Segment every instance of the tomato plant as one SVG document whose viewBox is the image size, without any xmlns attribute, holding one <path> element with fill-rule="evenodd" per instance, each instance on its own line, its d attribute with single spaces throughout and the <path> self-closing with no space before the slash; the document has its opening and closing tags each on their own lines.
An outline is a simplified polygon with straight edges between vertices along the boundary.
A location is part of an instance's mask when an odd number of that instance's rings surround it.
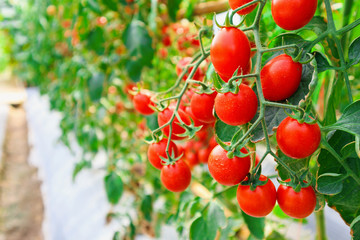
<svg viewBox="0 0 360 240">
<path fill-rule="evenodd" d="M 63 132 L 61 140 L 69 147 L 74 136 L 83 153 L 82 159 L 74 167 L 74 177 L 85 168 L 96 168 L 99 164 L 92 164 L 99 152 L 106 153 L 106 160 L 100 168 L 104 175 L 106 197 L 112 205 L 121 204 L 123 192 L 133 195 L 135 199 L 125 217 L 112 209 L 109 219 L 118 220 L 119 228 L 113 238 L 133 238 L 144 229 L 159 230 L 165 222 L 175 227 L 181 239 L 232 239 L 245 232 L 248 239 L 286 238 L 285 226 L 277 216 L 285 216 L 275 210 L 270 221 L 257 216 L 265 216 L 274 206 L 274 193 L 270 178 L 277 177 L 280 182 L 291 179 L 277 191 L 277 199 L 283 212 L 291 217 L 304 217 L 314 210 L 317 221 L 317 237 L 326 240 L 324 225 L 324 205 L 334 208 L 349 226 L 349 232 L 356 240 L 360 235 L 359 206 L 360 201 L 359 145 L 360 74 L 358 70 L 360 60 L 359 1 L 326 0 L 322 1 L 283 0 L 228 1 L 233 10 L 229 11 L 222 27 L 216 20 L 211 22 L 212 15 L 204 13 L 204 7 L 215 3 L 182 0 L 176 1 L 77 1 L 64 0 L 49 6 L 45 0 L 37 1 L 30 1 L 29 8 L 15 7 L 13 18 L 3 17 L 10 26 L 6 30 L 13 40 L 12 60 L 14 72 L 29 85 L 38 86 L 41 92 L 48 95 L 51 108 L 63 113 L 61 124 Z M 285 203 L 295 203 L 293 196 L 310 189 L 314 194 L 309 202 L 299 206 L 306 214 L 294 213 Z M 263 176 L 264 158 L 276 160 L 277 176 Z M 234 15 L 241 14 L 241 24 L 234 25 Z M 278 197 L 284 187 L 293 195 Z M 262 208 L 254 208 L 252 204 L 263 198 Z M 216 4 L 217 12 L 225 11 L 224 7 Z M 244 213 L 238 210 L 237 198 Z M 236 189 L 245 192 L 237 195 Z M 261 151 L 261 158 L 255 155 Z M 270 192 L 267 196 L 259 193 Z M 242 231 L 246 226 L 250 231 Z"/>
</svg>

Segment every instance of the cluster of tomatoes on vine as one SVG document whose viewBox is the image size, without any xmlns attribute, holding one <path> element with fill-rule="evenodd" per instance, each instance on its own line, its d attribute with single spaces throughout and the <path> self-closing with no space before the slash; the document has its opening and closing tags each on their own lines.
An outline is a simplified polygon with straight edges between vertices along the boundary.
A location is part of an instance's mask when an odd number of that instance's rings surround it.
<svg viewBox="0 0 360 240">
<path fill-rule="evenodd" d="M 238 81 L 251 72 L 251 45 L 246 34 L 238 28 L 229 24 L 229 18 L 225 24 L 213 38 L 210 48 L 210 59 L 218 76 L 216 80 L 221 87 L 215 87 L 216 84 L 206 84 L 201 82 L 204 76 L 203 69 L 197 68 L 190 80 L 188 74 L 193 70 L 191 66 L 183 77 L 183 81 L 190 81 L 197 80 L 196 88 L 184 90 L 180 103 L 169 100 L 169 105 L 161 108 L 158 114 L 158 122 L 164 138 L 157 138 L 150 145 L 148 151 L 148 159 L 153 166 L 162 171 L 160 175 L 163 185 L 169 190 L 175 192 L 184 191 L 189 185 L 191 181 L 191 169 L 196 161 L 191 160 L 197 153 L 197 160 L 207 163 L 209 172 L 218 183 L 228 186 L 238 185 L 237 198 L 240 208 L 249 215 L 256 217 L 264 217 L 272 211 L 277 201 L 281 209 L 288 215 L 295 218 L 305 218 L 314 211 L 316 203 L 316 195 L 311 185 L 301 176 L 295 176 L 283 182 L 277 190 L 271 180 L 265 176 L 260 174 L 259 160 L 251 162 L 249 150 L 244 143 L 231 142 L 226 144 L 220 140 L 214 141 L 214 124 L 217 116 L 222 122 L 232 126 L 243 126 L 251 121 L 258 111 L 259 98 L 247 80 Z M 266 101 L 283 101 L 292 96 L 298 89 L 302 74 L 302 64 L 298 59 L 284 53 L 268 61 L 262 68 L 260 73 L 261 91 Z M 298 159 L 309 157 L 316 151 L 319 146 L 321 138 L 321 132 L 317 123 L 304 115 L 304 114 L 289 116 L 282 121 L 277 129 L 276 138 L 279 149 L 288 157 Z M 317 5 L 317 0 L 302 1 L 284 0 L 272 0 L 272 13 L 276 24 L 287 30 L 295 30 L 304 26 L 313 18 Z M 153 114 L 156 106 L 150 92 L 142 89 L 133 97 L 134 108 L 143 115 Z M 189 135 L 193 136 L 195 131 L 199 142 L 188 142 L 183 150 L 183 145 L 172 142 L 183 140 Z M 229 0 L 230 6 L 235 9 L 252 1 L 246 0 Z M 253 11 L 257 3 L 237 11 L 239 15 L 243 15 Z M 303 4 L 308 4 L 310 9 L 305 15 L 293 14 L 302 9 Z M 183 66 L 178 66 L 177 73 L 181 75 Z M 193 59 L 187 59 L 189 65 Z"/>
</svg>

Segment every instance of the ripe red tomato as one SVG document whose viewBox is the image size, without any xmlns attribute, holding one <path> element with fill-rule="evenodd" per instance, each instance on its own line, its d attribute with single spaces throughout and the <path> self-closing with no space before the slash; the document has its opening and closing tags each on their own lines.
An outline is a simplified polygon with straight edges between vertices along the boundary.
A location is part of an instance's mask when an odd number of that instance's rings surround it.
<svg viewBox="0 0 360 240">
<path fill-rule="evenodd" d="M 272 0 L 271 9 L 272 15 L 275 22 L 278 26 L 286 30 L 296 30 L 301 28 L 308 24 L 313 17 L 316 11 L 317 7 L 317 0 Z"/>
<path fill-rule="evenodd" d="M 140 113 L 144 115 L 150 115 L 154 113 L 154 110 L 149 106 L 155 106 L 155 105 L 151 100 L 149 95 L 145 93 L 138 93 L 138 94 L 134 96 L 133 100 L 134 108 Z"/>
<path fill-rule="evenodd" d="M 126 93 L 130 99 L 133 99 L 134 97 L 135 96 L 131 94 L 130 91 L 134 91 L 134 87 L 135 88 L 138 86 L 134 83 L 130 82 L 131 83 L 126 84 L 124 88 L 125 95 Z"/>
<path fill-rule="evenodd" d="M 161 170 L 161 176 L 160 174 L 161 181 L 165 187 L 166 188 L 170 191 L 175 192 L 179 192 L 183 191 L 190 185 L 191 179 L 191 173 L 190 169 L 187 165 L 186 163 L 181 160 L 177 160 L 174 164 L 164 166 Z"/>
<path fill-rule="evenodd" d="M 164 46 L 168 47 L 171 46 L 171 42 L 172 44 L 170 36 L 166 34 L 162 39 L 162 44 L 163 42 Z"/>
<path fill-rule="evenodd" d="M 215 97 L 217 96 L 217 92 L 216 91 L 211 94 L 204 94 L 206 93 L 198 94 L 193 94 L 192 98 L 191 99 L 191 110 L 195 117 L 201 121 L 205 123 L 211 123 L 215 121 L 215 116 L 214 118 L 213 112 Z"/>
<path fill-rule="evenodd" d="M 185 109 L 185 113 L 193 120 L 194 124 L 194 126 L 198 127 L 203 125 L 205 124 L 201 121 L 195 116 L 194 115 L 190 107 L 186 107 Z"/>
<path fill-rule="evenodd" d="M 186 107 L 190 107 L 190 103 L 192 96 L 194 93 L 195 92 L 191 89 L 188 89 L 182 97 L 181 99 L 180 108 L 181 109 L 184 111 L 185 111 Z"/>
<path fill-rule="evenodd" d="M 234 156 L 231 160 L 227 156 L 227 151 L 223 149 L 220 145 L 217 145 L 212 151 L 209 156 L 208 163 L 209 172 L 216 181 L 223 185 L 232 186 L 240 183 L 246 176 L 249 173 L 251 161 L 249 156 L 243 157 L 245 158 L 241 158 Z M 246 154 L 247 150 L 243 147 L 240 151 Z"/>
<path fill-rule="evenodd" d="M 220 93 L 216 96 L 215 101 L 215 111 L 218 117 L 224 122 L 229 125 L 234 125 L 232 126 L 240 125 L 244 124 L 250 121 L 255 115 L 257 111 L 257 107 L 258 103 L 256 95 L 254 91 L 248 86 L 244 84 L 240 84 L 239 91 L 236 95 L 230 92 L 226 93 Z"/>
<path fill-rule="evenodd" d="M 158 123 L 160 127 L 169 122 L 173 114 L 175 106 L 171 105 L 158 114 Z M 186 138 L 177 136 L 177 134 L 181 134 L 185 132 L 185 129 L 176 123 L 179 123 L 179 121 L 175 116 L 175 118 L 172 124 L 172 132 L 171 139 L 174 140 L 180 140 Z M 178 113 L 181 119 L 186 125 L 190 125 L 191 122 L 188 115 L 183 111 L 179 108 Z M 170 131 L 169 125 L 162 129 L 163 133 L 168 137 L 169 137 L 169 129 Z"/>
<path fill-rule="evenodd" d="M 199 162 L 203 163 L 207 163 L 209 158 L 210 152 L 211 154 L 212 148 L 210 147 L 205 147 L 201 148 L 198 152 L 198 156 Z"/>
<path fill-rule="evenodd" d="M 276 57 L 271 60 L 262 68 L 261 73 L 261 81 L 264 98 L 268 100 L 275 101 L 285 100 L 294 94 L 298 88 L 301 80 L 302 72 L 302 63 L 294 62 L 291 57 L 285 54 L 283 54 Z"/>
<path fill-rule="evenodd" d="M 316 206 L 316 196 L 313 187 L 309 186 L 305 188 L 301 188 L 300 192 L 295 192 L 293 188 L 289 186 L 279 185 L 277 192 L 277 201 L 281 209 L 289 216 L 295 218 L 305 218 L 311 214 L 314 210 Z"/>
<path fill-rule="evenodd" d="M 211 61 L 216 71 L 224 81 L 228 81 L 232 76 L 237 69 L 240 73 L 242 69 L 246 69 L 250 59 L 250 44 L 248 39 L 246 35 L 239 29 L 232 27 L 224 27 L 216 34 L 212 41 L 210 49 L 210 53 Z"/>
<path fill-rule="evenodd" d="M 149 161 L 154 167 L 158 169 L 162 169 L 163 166 L 161 157 L 167 158 L 166 152 L 166 148 L 168 140 L 167 139 L 163 139 L 157 143 L 153 143 L 149 146 L 147 154 Z M 176 144 L 171 141 L 169 147 L 169 153 L 171 157 L 174 153 L 175 158 L 176 157 L 178 156 L 178 150 Z"/>
<path fill-rule="evenodd" d="M 192 59 L 191 57 L 186 57 L 184 58 L 183 58 L 177 63 L 176 68 L 176 72 L 178 76 L 180 76 L 184 68 L 191 63 Z M 204 74 L 201 69 L 202 68 L 197 68 L 194 75 L 193 75 L 192 79 L 196 80 L 201 81 L 203 80 Z M 186 81 L 187 78 L 191 71 L 192 71 L 193 67 L 190 67 L 188 71 L 184 76 L 182 79 L 182 80 Z"/>
<path fill-rule="evenodd" d="M 256 217 L 263 217 L 269 214 L 273 209 L 275 205 L 276 201 L 276 189 L 274 185 L 269 178 L 268 181 L 265 185 L 259 186 L 258 185 L 254 191 L 250 191 L 250 187 L 248 184 L 247 186 L 239 185 L 237 191 L 237 200 L 242 211 L 251 216 Z M 260 179 L 262 181 L 266 181 L 267 177 L 261 174 Z"/>
<path fill-rule="evenodd" d="M 233 11 L 234 10 L 242 6 L 252 1 L 253 0 L 229 0 L 229 4 Z M 248 7 L 245 8 L 237 12 L 240 15 L 245 15 L 251 12 L 256 8 L 257 4 L 258 3 L 254 4 L 253 4 Z"/>
<path fill-rule="evenodd" d="M 289 157 L 297 159 L 305 158 L 313 154 L 319 146 L 321 138 L 321 132 L 319 127 L 317 123 L 314 124 L 300 123 L 297 120 L 290 117 L 286 117 L 280 124 L 277 130 L 276 137 L 278 145 L 280 149 L 283 153 Z"/>
</svg>

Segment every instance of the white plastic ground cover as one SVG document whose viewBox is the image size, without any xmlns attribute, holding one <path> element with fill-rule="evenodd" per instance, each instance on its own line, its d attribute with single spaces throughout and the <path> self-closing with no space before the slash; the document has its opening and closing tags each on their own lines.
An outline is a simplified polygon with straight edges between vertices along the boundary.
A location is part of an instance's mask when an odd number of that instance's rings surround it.
<svg viewBox="0 0 360 240">
<path fill-rule="evenodd" d="M 43 226 L 45 240 L 110 240 L 115 231 L 121 231 L 118 222 L 114 221 L 109 224 L 105 224 L 105 217 L 111 207 L 107 201 L 103 185 L 103 171 L 87 170 L 80 173 L 73 184 L 72 179 L 72 173 L 75 162 L 80 160 L 79 156 L 80 151 L 75 142 L 71 143 L 75 151 L 74 156 L 67 147 L 57 140 L 62 132 L 59 126 L 61 114 L 49 109 L 48 97 L 40 96 L 37 88 L 27 89 L 27 101 L 25 105 L 29 129 L 29 138 L 31 146 L 30 162 L 39 168 L 39 176 L 43 183 L 41 188 L 45 207 L 45 218 Z M 330 240 L 345 240 L 350 239 L 349 229 L 344 223 L 337 212 L 327 207 L 325 211 L 327 233 Z M 309 224 L 301 225 L 288 220 L 283 223 L 287 226 L 286 232 L 288 239 L 313 239 L 315 231 L 315 221 L 312 214 L 308 219 Z M 164 226 L 161 239 L 166 240 L 176 240 L 177 236 L 173 227 Z M 268 175 L 275 174 L 274 168 L 275 164 L 272 158 L 266 158 L 263 167 L 263 174 Z M 124 199 L 115 211 L 126 212 L 130 207 L 124 204 L 132 202 Z M 105 158 L 100 154 L 96 161 L 100 166 Z M 138 236 L 137 240 L 149 240 L 147 236 Z M 259 156 L 263 153 L 264 149 L 258 148 Z M 277 180 L 273 180 L 274 184 L 278 186 Z"/>
</svg>

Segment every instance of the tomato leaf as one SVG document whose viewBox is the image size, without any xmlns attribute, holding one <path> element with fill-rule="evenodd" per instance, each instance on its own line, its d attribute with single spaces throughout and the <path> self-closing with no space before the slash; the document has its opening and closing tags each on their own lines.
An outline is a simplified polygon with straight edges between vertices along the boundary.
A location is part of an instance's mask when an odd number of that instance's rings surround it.
<svg viewBox="0 0 360 240">
<path fill-rule="evenodd" d="M 326 57 L 323 53 L 319 52 L 313 52 L 315 53 L 315 57 L 317 64 L 318 72 L 320 73 L 327 70 L 332 69 L 334 68 L 329 64 L 329 63 Z"/>
<path fill-rule="evenodd" d="M 126 68 L 128 72 L 130 78 L 135 82 L 140 80 L 141 72 L 144 66 L 151 67 L 151 63 L 154 55 L 154 50 L 152 46 L 152 39 L 149 34 L 146 28 L 144 23 L 140 20 L 134 19 L 127 27 L 124 32 L 123 36 L 123 40 L 126 47 L 130 55 L 130 59 L 126 63 Z"/>
<path fill-rule="evenodd" d="M 350 44 L 348 56 L 349 58 L 349 62 L 347 66 L 348 68 L 354 65 L 355 65 L 360 62 L 360 37 L 359 37 L 356 39 Z"/>
<path fill-rule="evenodd" d="M 114 11 L 117 11 L 118 9 L 117 2 L 114 0 L 102 0 L 103 4 L 105 5 L 110 9 Z"/>
<path fill-rule="evenodd" d="M 152 131 L 158 128 L 159 127 L 157 119 L 157 114 L 153 114 L 151 115 L 145 116 L 147 125 L 150 130 Z"/>
<path fill-rule="evenodd" d="M 218 119 L 215 124 L 215 132 L 219 139 L 223 142 L 230 142 L 232 139 L 234 135 L 239 129 L 239 127 L 238 126 L 234 126 L 228 125 L 220 120 L 221 119 Z"/>
<path fill-rule="evenodd" d="M 208 239 L 215 239 L 217 231 L 221 228 L 225 227 L 226 225 L 226 218 L 223 210 L 216 201 L 212 201 L 209 206 L 207 216 L 206 223 L 207 221 L 207 226 L 208 230 L 207 231 L 207 235 Z"/>
<path fill-rule="evenodd" d="M 309 23 L 302 28 L 302 30 L 306 29 L 314 32 L 318 35 L 320 35 L 327 30 L 327 24 L 324 19 L 323 17 L 319 16 L 314 16 Z"/>
<path fill-rule="evenodd" d="M 323 194 L 331 195 L 332 194 L 337 194 L 341 192 L 343 188 L 343 182 L 347 176 L 342 174 L 332 173 L 325 173 L 321 175 L 320 175 L 317 180 L 317 187 L 316 185 L 317 191 L 318 191 Z"/>
<path fill-rule="evenodd" d="M 85 168 L 91 168 L 91 166 L 92 166 L 90 161 L 83 160 L 77 163 L 76 164 L 73 171 L 72 178 L 74 182 L 75 180 L 75 179 L 79 172 Z"/>
<path fill-rule="evenodd" d="M 339 212 L 341 216 L 348 225 L 353 221 L 353 219 L 359 215 L 360 207 L 360 189 L 359 184 L 351 177 L 347 177 L 342 183 L 342 188 L 341 192 L 335 195 L 325 195 L 325 197 L 329 206 Z M 322 148 L 317 160 L 319 165 L 317 175 L 320 176 L 323 174 L 332 173 L 336 173 L 346 175 L 346 171 L 333 155 L 328 151 Z M 346 145 L 354 141 L 354 136 L 346 132 L 342 131 L 336 131 L 330 133 L 328 137 L 328 143 L 340 156 L 341 149 Z M 356 176 L 360 177 L 360 160 L 357 156 L 357 158 L 348 157 L 343 159 L 344 162 L 349 165 L 350 168 Z"/>
<path fill-rule="evenodd" d="M 248 215 L 242 211 L 242 215 L 252 235 L 259 239 L 263 239 L 264 237 L 265 231 L 264 233 L 265 223 L 265 218 L 256 218 Z"/>
<path fill-rule="evenodd" d="M 105 76 L 104 74 L 100 72 L 96 72 L 88 81 L 89 95 L 91 100 L 95 102 L 98 102 L 100 99 L 102 95 L 103 90 L 103 86 L 105 78 Z"/>
<path fill-rule="evenodd" d="M 324 127 L 325 130 L 339 130 L 347 132 L 355 135 L 360 136 L 360 120 L 359 122 L 360 116 L 360 100 L 359 100 L 347 106 L 342 115 L 337 122 L 331 125 Z"/>
<path fill-rule="evenodd" d="M 352 231 L 352 233 L 351 233 L 353 237 L 353 239 L 360 239 L 360 216 L 359 216 L 355 218 L 352 222 L 350 226 L 350 227 Z"/>
<path fill-rule="evenodd" d="M 150 222 L 151 220 L 152 206 L 152 197 L 150 195 L 146 195 L 143 199 L 141 203 L 140 209 L 142 213 L 143 213 L 146 220 Z"/>
<path fill-rule="evenodd" d="M 299 176 L 300 176 L 302 172 L 304 172 L 307 168 L 308 158 L 300 159 L 294 159 L 287 156 L 279 149 L 277 151 L 277 156 L 292 170 Z M 277 172 L 278 170 L 279 177 L 283 180 L 290 179 L 291 175 L 289 173 L 282 165 L 278 164 L 276 168 Z"/>
<path fill-rule="evenodd" d="M 89 0 L 87 1 L 86 2 L 88 8 L 89 8 L 93 11 L 98 14 L 101 14 L 101 10 L 99 5 L 97 1 L 95 0 Z"/>
<path fill-rule="evenodd" d="M 176 15 L 180 7 L 180 5 L 182 1 L 183 0 L 170 0 L 172 1 L 168 1 L 167 5 L 168 11 L 169 16 L 172 21 L 176 21 Z"/>
<path fill-rule="evenodd" d="M 110 203 L 115 204 L 117 204 L 118 203 L 123 192 L 123 183 L 121 178 L 116 172 L 112 171 L 104 178 L 105 182 L 105 187 L 107 195 L 107 197 Z"/>
<path fill-rule="evenodd" d="M 98 27 L 97 26 L 94 30 L 90 31 L 87 37 L 87 47 L 92 50 L 96 52 L 99 56 L 100 55 L 104 54 L 105 48 L 104 46 L 105 44 L 104 30 L 102 28 Z"/>
<path fill-rule="evenodd" d="M 200 216 L 192 222 L 190 229 L 190 239 L 193 240 L 206 240 L 209 239 L 205 236 L 207 236 L 207 226 L 205 221 L 203 217 L 201 216 Z"/>
</svg>

